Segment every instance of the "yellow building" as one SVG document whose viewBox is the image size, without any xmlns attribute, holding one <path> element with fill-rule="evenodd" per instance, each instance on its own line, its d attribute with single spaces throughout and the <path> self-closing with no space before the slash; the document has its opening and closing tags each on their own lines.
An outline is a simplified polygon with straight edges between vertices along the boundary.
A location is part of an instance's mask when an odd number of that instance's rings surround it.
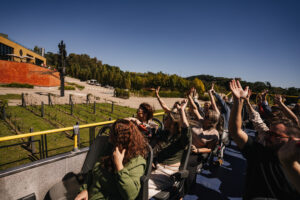
<svg viewBox="0 0 300 200">
<path fill-rule="evenodd" d="M 21 45 L 9 39 L 7 35 L 3 34 L 0 34 L 0 59 L 2 60 L 6 60 L 18 62 L 23 62 L 30 63 L 38 65 L 46 65 L 46 58 L 43 56 L 36 53 L 29 49 L 28 49 Z"/>
</svg>

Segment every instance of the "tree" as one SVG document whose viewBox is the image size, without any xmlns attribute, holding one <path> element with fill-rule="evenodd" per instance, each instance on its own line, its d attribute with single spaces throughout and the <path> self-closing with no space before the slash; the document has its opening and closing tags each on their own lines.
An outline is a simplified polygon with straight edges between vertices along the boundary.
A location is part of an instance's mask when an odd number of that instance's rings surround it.
<svg viewBox="0 0 300 200">
<path fill-rule="evenodd" d="M 35 45 L 33 51 L 38 54 L 41 55 L 42 55 L 42 49 L 40 47 L 36 46 Z"/>
<path fill-rule="evenodd" d="M 196 78 L 192 81 L 192 84 L 197 90 L 200 94 L 204 94 L 205 90 L 205 87 L 203 83 L 200 79 Z"/>
<path fill-rule="evenodd" d="M 267 81 L 266 84 L 266 85 L 270 91 L 271 87 L 272 89 L 271 83 Z"/>
</svg>

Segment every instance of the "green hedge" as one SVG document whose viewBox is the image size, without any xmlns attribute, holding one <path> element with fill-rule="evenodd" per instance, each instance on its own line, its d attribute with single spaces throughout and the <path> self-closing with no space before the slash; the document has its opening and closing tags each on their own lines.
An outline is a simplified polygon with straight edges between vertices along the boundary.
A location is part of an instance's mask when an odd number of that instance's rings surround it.
<svg viewBox="0 0 300 200">
<path fill-rule="evenodd" d="M 67 90 L 75 90 L 75 87 L 67 85 L 68 86 L 64 86 L 64 89 Z M 59 91 L 61 88 L 62 87 L 59 87 Z"/>
<path fill-rule="evenodd" d="M 167 91 L 161 90 L 159 93 L 160 96 L 163 97 L 184 97 L 185 94 L 179 91 L 177 91 L 165 90 Z M 142 97 L 146 96 L 150 96 L 155 97 L 155 91 L 147 90 L 143 90 L 143 89 L 138 91 L 134 90 L 136 91 L 130 91 L 133 93 L 137 96 L 142 96 Z"/>
<path fill-rule="evenodd" d="M 34 86 L 29 84 L 14 83 L 9 83 L 11 84 L 6 84 L 0 85 L 2 87 L 6 87 L 21 88 L 30 88 L 30 89 L 34 88 Z"/>
<path fill-rule="evenodd" d="M 79 85 L 75 83 L 67 82 L 67 85 L 74 86 L 80 90 L 82 90 L 86 87 L 85 86 Z"/>
<path fill-rule="evenodd" d="M 184 93 L 177 91 L 173 91 L 167 90 L 169 91 L 160 91 L 159 93 L 160 97 L 171 97 L 173 98 L 178 97 L 176 98 L 180 97 L 184 97 L 185 95 Z"/>
<path fill-rule="evenodd" d="M 7 94 L 3 95 L 0 95 L 0 100 L 1 100 L 8 99 L 6 100 L 11 99 L 21 99 L 21 95 L 19 94 Z"/>
<path fill-rule="evenodd" d="M 153 91 L 146 90 L 140 89 L 142 90 L 135 90 L 129 91 L 132 93 L 136 96 L 142 97 L 151 96 L 155 96 L 155 92 Z"/>
<path fill-rule="evenodd" d="M 118 97 L 128 99 L 130 96 L 130 92 L 127 90 L 122 89 L 118 88 L 116 88 L 115 91 L 115 96 Z"/>
</svg>

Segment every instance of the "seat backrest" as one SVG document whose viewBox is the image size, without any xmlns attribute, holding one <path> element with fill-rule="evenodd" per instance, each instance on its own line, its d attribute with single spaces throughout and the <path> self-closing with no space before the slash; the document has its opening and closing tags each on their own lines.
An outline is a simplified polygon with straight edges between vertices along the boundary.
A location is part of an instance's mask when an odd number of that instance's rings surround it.
<svg viewBox="0 0 300 200">
<path fill-rule="evenodd" d="M 138 197 L 135 199 L 140 200 L 148 200 L 148 183 L 152 168 L 153 156 L 153 151 L 150 145 L 148 144 L 147 143 L 148 151 L 147 162 L 146 166 L 145 173 L 141 178 L 141 188 Z"/>
<path fill-rule="evenodd" d="M 108 148 L 109 144 L 108 139 L 110 138 L 107 136 L 103 136 L 98 134 L 90 148 L 88 152 L 81 171 L 82 174 L 86 174 L 90 169 L 91 171 L 93 167 L 97 160 L 106 149 Z"/>
<path fill-rule="evenodd" d="M 164 130 L 164 126 L 163 121 L 162 123 L 159 119 L 155 118 L 152 118 L 152 120 L 158 124 L 160 130 Z"/>
<path fill-rule="evenodd" d="M 189 143 L 187 147 L 184 151 L 182 156 L 181 163 L 179 168 L 180 170 L 184 170 L 188 168 L 187 167 L 188 163 L 191 150 L 192 138 L 192 134 L 188 134 L 190 135 L 189 139 Z"/>
</svg>

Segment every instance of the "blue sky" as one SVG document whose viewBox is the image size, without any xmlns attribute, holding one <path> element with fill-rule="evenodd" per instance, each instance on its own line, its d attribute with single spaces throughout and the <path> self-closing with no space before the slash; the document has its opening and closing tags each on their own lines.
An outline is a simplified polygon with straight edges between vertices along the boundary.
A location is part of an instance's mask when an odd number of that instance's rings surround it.
<svg viewBox="0 0 300 200">
<path fill-rule="evenodd" d="M 0 32 L 8 34 L 11 38 L 27 47 L 32 48 L 36 45 L 43 47 L 48 51 L 58 52 L 58 44 L 62 39 L 66 44 L 68 53 L 87 54 L 100 60 L 104 63 L 120 67 L 123 71 L 146 72 L 162 72 L 170 74 L 174 73 L 184 77 L 193 75 L 204 74 L 226 77 L 239 77 L 247 81 L 270 81 L 273 86 L 290 87 L 300 87 L 300 1 L 282 0 L 250 0 L 216 0 L 194 1 L 149 0 L 127 1 L 122 0 L 92 1 L 86 0 L 60 1 L 56 0 L 34 1 L 29 0 L 25 1 L 1 1 Z"/>
</svg>

